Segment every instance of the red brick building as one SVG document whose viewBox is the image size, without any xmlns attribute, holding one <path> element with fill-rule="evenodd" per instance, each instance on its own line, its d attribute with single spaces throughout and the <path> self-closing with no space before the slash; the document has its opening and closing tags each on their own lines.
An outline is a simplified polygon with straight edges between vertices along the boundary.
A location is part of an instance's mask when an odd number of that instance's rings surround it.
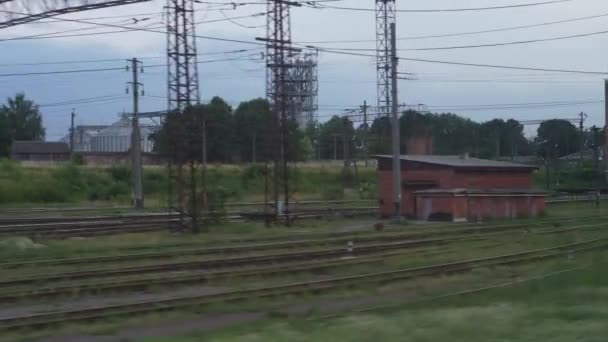
<svg viewBox="0 0 608 342">
<path fill-rule="evenodd" d="M 460 221 L 466 220 L 474 221 L 486 218 L 499 218 L 532 217 L 539 215 L 544 209 L 545 193 L 532 188 L 532 175 L 536 168 L 532 166 L 460 156 L 408 155 L 403 155 L 401 159 L 401 211 L 404 216 L 423 220 L 436 219 Z M 380 211 L 383 217 L 392 216 L 392 155 L 378 156 Z"/>
</svg>

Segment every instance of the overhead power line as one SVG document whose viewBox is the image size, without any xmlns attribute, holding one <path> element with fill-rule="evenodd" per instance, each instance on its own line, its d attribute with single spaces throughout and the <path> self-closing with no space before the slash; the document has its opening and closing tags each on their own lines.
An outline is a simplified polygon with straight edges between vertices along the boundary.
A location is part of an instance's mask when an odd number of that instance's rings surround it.
<svg viewBox="0 0 608 342">
<path fill-rule="evenodd" d="M 9 38 L 0 39 L 0 42 L 7 41 L 34 40 L 48 39 L 67 38 L 73 37 L 94 36 L 122 33 L 126 32 L 141 31 L 166 34 L 166 31 L 156 31 L 159 29 L 163 29 L 165 25 L 158 25 L 146 27 L 135 27 L 108 23 L 86 22 L 89 25 L 118 28 L 122 28 L 119 30 L 115 30 L 87 33 L 65 34 L 64 33 L 78 32 L 90 30 L 95 28 L 90 27 L 73 29 L 61 31 Z M 210 20 L 196 22 L 195 25 L 219 22 L 263 16 L 267 12 L 261 12 L 248 15 L 239 16 Z M 55 22 L 66 20 L 59 18 L 52 18 Z M 78 18 L 77 20 L 84 22 L 84 21 Z"/>
<path fill-rule="evenodd" d="M 75 64 L 93 63 L 114 62 L 119 62 L 127 60 L 129 58 L 126 57 L 122 58 L 95 59 L 79 60 L 66 60 L 60 61 L 38 62 L 14 63 L 0 64 L 0 67 L 17 66 L 29 66 L 52 65 Z M 251 49 L 245 49 L 231 50 L 211 52 L 201 53 L 197 54 L 197 56 L 220 55 L 224 55 L 243 53 L 247 52 L 256 51 L 260 48 L 253 48 Z M 158 59 L 165 58 L 165 56 L 145 56 L 138 59 Z M 237 59 L 223 59 L 221 60 L 230 61 Z"/>
<path fill-rule="evenodd" d="M 608 17 L 608 13 L 604 13 L 604 14 L 568 19 L 556 21 L 525 25 L 516 26 L 484 30 L 463 32 L 442 34 L 429 35 L 402 37 L 396 39 L 398 40 L 418 40 L 434 38 L 439 38 L 461 36 L 482 34 L 515 30 L 547 26 L 573 22 L 582 21 L 606 17 Z M 358 43 L 375 42 L 374 38 L 364 40 L 334 40 L 312 41 L 301 41 L 300 44 L 320 44 L 343 43 Z"/>
<path fill-rule="evenodd" d="M 434 47 L 420 48 L 400 49 L 400 51 L 423 51 L 440 50 L 463 49 L 473 48 L 494 47 L 513 45 L 529 44 L 533 43 L 553 41 L 587 37 L 606 34 L 608 33 L 608 30 L 593 32 L 571 35 L 546 38 L 534 39 L 518 41 L 495 43 L 484 44 L 468 45 L 452 46 Z"/>
<path fill-rule="evenodd" d="M 68 22 L 74 22 L 84 24 L 94 25 L 106 27 L 125 29 L 129 31 L 138 31 L 156 33 L 165 35 L 168 33 L 164 30 L 160 30 L 148 28 L 137 28 L 121 25 L 102 23 L 93 22 L 84 20 L 61 18 L 54 17 L 53 20 Z M 217 37 L 209 36 L 205 36 L 196 34 L 192 36 L 199 39 L 204 39 L 218 41 L 238 43 L 253 45 L 265 46 L 265 43 L 235 39 Z M 0 10 L 0 13 L 17 14 L 22 15 L 26 15 L 23 13 L 8 11 Z"/>
<path fill-rule="evenodd" d="M 117 94 L 113 95 L 109 95 L 93 97 L 77 99 L 73 100 L 68 100 L 60 102 L 44 104 L 38 105 L 38 107 L 43 108 L 49 107 L 66 106 L 78 104 L 90 103 L 99 102 L 104 102 L 110 99 L 115 99 L 122 98 L 125 96 L 122 94 Z"/>
<path fill-rule="evenodd" d="M 81 73 L 112 71 L 116 71 L 120 70 L 122 71 L 125 69 L 122 67 L 119 68 L 108 68 L 86 69 L 68 70 L 56 71 L 34 72 L 20 73 L 16 73 L 0 74 L 0 78 L 1 77 L 26 76 L 41 75 L 64 74 Z"/>
<path fill-rule="evenodd" d="M 537 71 L 563 73 L 583 74 L 602 75 L 608 75 L 608 72 L 594 71 L 563 69 L 557 69 L 543 68 L 529 67 L 511 66 L 487 64 L 459 62 L 438 60 L 415 58 L 399 57 L 400 60 L 438 64 L 454 65 L 475 67 L 492 68 L 516 70 Z M 318 49 L 319 51 L 336 54 L 356 56 L 370 58 L 375 58 L 375 55 L 361 53 L 348 51 L 344 51 L 339 49 L 330 49 L 317 46 L 305 46 L 308 47 Z"/>
<path fill-rule="evenodd" d="M 482 7 L 464 8 L 442 9 L 414 9 L 406 10 L 408 9 L 396 10 L 396 12 L 405 13 L 426 13 L 449 12 L 458 12 L 477 11 L 496 10 L 518 8 L 538 6 L 561 3 L 574 1 L 576 0 L 554 0 L 550 1 L 516 4 L 510 5 L 496 6 Z M 355 11 L 375 12 L 375 9 L 371 8 L 360 8 L 339 6 L 327 5 L 313 5 L 308 7 L 323 9 L 331 9 Z"/>
<path fill-rule="evenodd" d="M 604 31 L 599 31 L 579 34 L 564 36 L 534 39 L 520 41 L 504 42 L 471 45 L 449 46 L 415 48 L 397 49 L 400 51 L 428 51 L 441 50 L 464 49 L 474 48 L 493 47 L 528 44 L 543 42 L 563 40 L 578 38 L 590 37 L 591 36 L 608 34 L 608 30 L 602 30 Z M 349 51 L 375 51 L 375 48 L 335 48 L 336 50 Z"/>
<path fill-rule="evenodd" d="M 103 68 L 81 69 L 46 71 L 36 72 L 14 73 L 0 74 L 0 77 L 27 76 L 44 75 L 64 74 L 83 73 L 101 72 L 110 71 L 123 71 L 126 69 L 123 67 L 116 67 L 112 68 Z M 203 64 L 223 62 L 233 61 L 248 60 L 256 61 L 257 60 L 250 57 L 239 57 L 239 58 L 208 60 L 198 61 L 197 64 Z M 168 64 L 157 64 L 155 65 L 150 65 L 144 67 L 149 68 L 166 67 Z"/>
</svg>

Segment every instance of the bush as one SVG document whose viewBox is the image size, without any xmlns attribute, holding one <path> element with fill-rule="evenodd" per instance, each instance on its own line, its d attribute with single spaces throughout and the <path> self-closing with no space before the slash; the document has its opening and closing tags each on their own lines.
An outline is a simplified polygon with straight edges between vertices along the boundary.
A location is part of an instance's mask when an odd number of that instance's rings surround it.
<svg viewBox="0 0 608 342">
<path fill-rule="evenodd" d="M 166 192 L 168 187 L 167 184 L 167 178 L 163 171 L 153 170 L 148 171 L 150 172 L 144 172 L 143 179 L 143 185 L 145 194 L 154 194 L 159 193 Z"/>
<path fill-rule="evenodd" d="M 241 176 L 242 187 L 249 188 L 253 185 L 259 184 L 261 179 L 263 181 L 265 174 L 265 165 L 255 164 L 245 168 Z"/>
<path fill-rule="evenodd" d="M 334 185 L 330 185 L 332 186 L 327 186 L 323 189 L 322 196 L 324 200 L 340 200 L 344 198 L 344 189 L 340 186 Z"/>
<path fill-rule="evenodd" d="M 131 180 L 131 173 L 130 169 L 125 166 L 113 166 L 109 168 L 108 169 L 108 173 L 109 172 L 113 180 L 119 182 L 125 182 L 129 183 Z"/>
<path fill-rule="evenodd" d="M 229 194 L 225 188 L 221 186 L 213 186 L 208 188 L 207 195 L 207 206 L 209 223 L 218 223 L 222 222 L 225 218 L 226 214 L 225 204 Z"/>
<path fill-rule="evenodd" d="M 81 154 L 74 154 L 71 159 L 72 163 L 76 164 L 77 165 L 83 165 L 85 164 L 85 160 L 83 155 Z"/>
<path fill-rule="evenodd" d="M 51 177 L 54 178 L 55 182 L 51 182 L 52 186 L 61 186 L 65 187 L 68 192 L 72 194 L 76 194 L 81 193 L 86 189 L 86 177 L 78 166 L 72 163 L 69 163 L 51 172 Z"/>
</svg>

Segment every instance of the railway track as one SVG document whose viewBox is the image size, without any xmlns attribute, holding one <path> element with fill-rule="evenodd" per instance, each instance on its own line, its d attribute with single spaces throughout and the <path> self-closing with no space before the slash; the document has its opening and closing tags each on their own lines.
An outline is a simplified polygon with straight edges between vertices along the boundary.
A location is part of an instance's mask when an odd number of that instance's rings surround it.
<svg viewBox="0 0 608 342">
<path fill-rule="evenodd" d="M 334 278 L 330 279 L 309 281 L 217 293 L 204 295 L 176 297 L 170 299 L 142 301 L 72 310 L 55 311 L 26 315 L 22 315 L 0 319 L 0 329 L 4 330 L 44 326 L 54 324 L 106 318 L 110 317 L 132 315 L 194 307 L 218 302 L 237 301 L 259 298 L 266 298 L 307 293 L 315 293 L 326 292 L 348 286 L 359 286 L 363 284 L 382 283 L 408 279 L 464 272 L 483 267 L 492 267 L 533 262 L 554 258 L 608 248 L 608 238 L 602 238 L 576 243 L 562 245 L 541 249 L 502 255 L 420 267 Z"/>
<path fill-rule="evenodd" d="M 373 233 L 346 233 L 323 235 L 312 235 L 321 239 L 310 238 L 297 240 L 288 239 L 265 243 L 259 243 L 228 245 L 220 247 L 204 248 L 190 248 L 171 251 L 151 252 L 106 256 L 87 257 L 83 258 L 38 260 L 22 262 L 13 262 L 0 264 L 0 269 L 10 269 L 28 267 L 40 267 L 90 264 L 112 262 L 130 262 L 143 260 L 166 259 L 189 256 L 223 256 L 233 254 L 251 253 L 285 249 L 304 248 L 314 246 L 345 246 L 349 241 L 359 248 L 359 244 L 384 242 L 398 240 L 402 241 L 407 240 L 411 242 L 415 240 L 431 243 L 448 243 L 468 238 L 475 234 L 486 234 L 516 231 L 522 229 L 529 229 L 530 223 L 500 224 L 478 227 L 470 227 L 422 231 L 408 231 Z M 606 226 L 605 222 L 567 227 L 564 231 L 576 229 Z M 549 229 L 556 221 L 548 221 L 542 223 L 549 225 Z M 593 217 L 585 220 L 594 220 L 597 218 Z M 565 219 L 558 222 L 567 222 Z M 536 228 L 544 228 L 537 225 Z M 245 258 L 251 258 L 250 254 Z M 561 227 L 555 230 L 560 231 Z"/>
<path fill-rule="evenodd" d="M 162 277 L 156 276 L 125 280 L 115 279 L 100 281 L 51 286 L 26 289 L 20 288 L 0 291 L 0 303 L 6 303 L 35 300 L 89 294 L 99 295 L 105 293 L 115 293 L 125 291 L 140 291 L 159 286 L 200 284 L 218 280 L 224 280 L 232 278 L 261 277 L 283 274 L 294 274 L 300 272 L 313 272 L 347 267 L 381 263 L 387 258 L 413 254 L 417 257 L 431 256 L 450 251 L 450 249 L 444 249 L 440 251 L 435 248 L 430 249 L 400 250 L 368 255 L 352 256 L 337 258 L 328 261 L 322 260 L 315 260 L 303 262 L 289 262 L 278 264 L 272 264 L 252 267 L 210 270 L 185 274 L 175 273 L 177 274 L 164 273 Z M 504 242 L 495 242 L 476 247 L 480 249 L 488 249 L 504 245 Z"/>
<path fill-rule="evenodd" d="M 28 298 L 36 298 L 85 292 L 93 293 L 142 289 L 157 285 L 200 283 L 227 277 L 262 276 L 270 274 L 309 271 L 374 262 L 379 258 L 414 253 L 418 256 L 423 252 L 437 253 L 436 246 L 464 240 L 470 241 L 487 239 L 491 236 L 475 236 L 470 238 L 446 239 L 409 240 L 373 245 L 358 246 L 352 250 L 343 248 L 301 252 L 293 252 L 254 256 L 242 256 L 229 258 L 182 262 L 130 267 L 78 271 L 0 280 L 0 302 L 8 302 Z M 46 284 L 59 281 L 74 281 L 83 279 L 90 280 L 99 279 L 93 283 L 56 285 L 33 289 L 10 289 L 16 286 L 28 286 L 34 284 Z M 104 278 L 163 273 L 164 277 L 147 277 L 127 280 L 113 279 L 103 280 Z M 572 227 L 560 229 L 553 229 L 542 233 L 558 233 L 572 231 Z M 429 250 L 411 250 L 412 247 L 435 246 Z M 173 274 L 166 272 L 194 271 L 194 274 Z M 488 247 L 495 247 L 505 243 L 492 244 Z"/>
<path fill-rule="evenodd" d="M 181 225 L 181 230 L 188 229 L 189 217 L 180 218 L 178 214 L 147 214 L 145 215 L 131 215 L 79 217 L 15 218 L 0 218 L 0 235 L 12 235 L 27 236 L 39 238 L 62 238 L 76 236 L 94 236 L 168 230 Z M 322 208 L 305 210 L 291 213 L 292 219 L 306 219 L 337 215 L 348 216 L 372 215 L 376 213 L 376 207 L 359 207 L 355 208 L 327 209 Z M 229 221 L 243 221 L 250 213 L 233 212 L 226 215 L 225 219 Z"/>
</svg>

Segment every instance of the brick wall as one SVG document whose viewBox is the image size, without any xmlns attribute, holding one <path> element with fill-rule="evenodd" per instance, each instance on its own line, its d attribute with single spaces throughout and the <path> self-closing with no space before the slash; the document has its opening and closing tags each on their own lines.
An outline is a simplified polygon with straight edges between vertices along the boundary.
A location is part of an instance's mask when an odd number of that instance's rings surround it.
<svg viewBox="0 0 608 342">
<path fill-rule="evenodd" d="M 458 170 L 450 180 L 449 188 L 466 188 L 479 189 L 502 188 L 528 188 L 532 187 L 532 179 L 530 171 L 477 171 L 473 170 L 469 171 L 465 170 Z"/>
<path fill-rule="evenodd" d="M 544 196 L 532 195 L 503 195 L 497 196 L 492 194 L 471 196 L 448 194 L 419 194 L 416 199 L 416 218 L 422 220 L 427 220 L 434 215 L 443 214 L 449 214 L 453 220 L 467 220 L 472 222 L 494 218 L 511 218 L 536 217 L 545 210 L 545 200 Z"/>
<path fill-rule="evenodd" d="M 401 166 L 402 173 L 401 178 L 401 210 L 403 215 L 407 217 L 417 217 L 419 213 L 416 208 L 419 207 L 413 192 L 434 188 L 441 188 L 445 189 L 456 188 L 484 189 L 501 188 L 513 188 L 526 189 L 532 187 L 532 173 L 528 170 L 482 169 L 457 169 L 445 166 L 402 161 Z M 392 196 L 392 159 L 379 159 L 378 184 L 380 213 L 384 218 L 393 215 Z M 435 186 L 421 186 L 411 185 L 420 182 L 429 183 L 435 183 Z M 458 213 L 462 213 L 462 217 L 467 217 L 466 209 L 459 208 Z M 462 207 L 462 204 L 456 204 Z"/>
</svg>

